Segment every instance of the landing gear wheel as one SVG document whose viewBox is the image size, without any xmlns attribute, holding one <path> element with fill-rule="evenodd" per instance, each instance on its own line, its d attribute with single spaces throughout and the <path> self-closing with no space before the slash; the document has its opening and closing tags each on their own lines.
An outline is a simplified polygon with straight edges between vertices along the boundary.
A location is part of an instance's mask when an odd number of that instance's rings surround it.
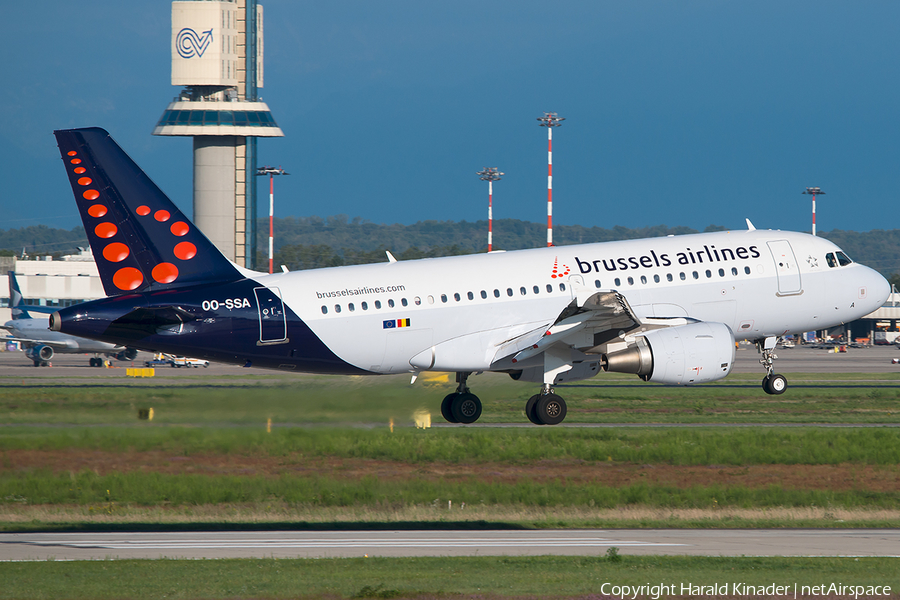
<svg viewBox="0 0 900 600">
<path fill-rule="evenodd" d="M 558 395 L 551 393 L 541 395 L 536 402 L 533 410 L 537 419 L 544 424 L 551 425 L 555 425 L 560 423 L 564 420 L 567 413 L 567 407 L 565 401 Z"/>
<path fill-rule="evenodd" d="M 441 414 L 445 420 L 451 423 L 458 423 L 459 421 L 455 420 L 452 414 L 451 407 L 453 400 L 457 397 L 458 393 L 451 393 L 444 398 L 441 404 Z"/>
<path fill-rule="evenodd" d="M 455 395 L 450 407 L 451 413 L 456 422 L 466 424 L 474 423 L 480 416 L 482 412 L 482 405 L 479 398 L 471 393 L 466 392 Z"/>
<path fill-rule="evenodd" d="M 767 375 L 763 380 L 762 387 L 766 393 L 772 395 L 779 395 L 785 392 L 787 388 L 787 380 L 783 375 L 777 374 Z"/>
<path fill-rule="evenodd" d="M 537 419 L 534 408 L 539 398 L 541 397 L 539 393 L 531 397 L 530 397 L 525 406 L 525 413 L 530 422 L 536 425 L 542 425 L 543 423 Z"/>
</svg>

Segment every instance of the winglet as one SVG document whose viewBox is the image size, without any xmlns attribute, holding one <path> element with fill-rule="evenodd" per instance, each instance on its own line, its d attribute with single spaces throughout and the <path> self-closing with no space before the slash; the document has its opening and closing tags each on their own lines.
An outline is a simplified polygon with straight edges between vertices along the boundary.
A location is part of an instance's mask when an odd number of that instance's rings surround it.
<svg viewBox="0 0 900 600">
<path fill-rule="evenodd" d="M 106 294 L 112 296 L 133 292 L 145 292 L 169 289 L 191 284 L 236 281 L 244 277 L 150 179 L 102 128 L 87 128 L 55 131 L 56 139 Z"/>
<path fill-rule="evenodd" d="M 749 219 L 750 218 L 745 218 L 748 228 L 749 231 L 755 231 L 756 229 L 755 227 Z"/>
<path fill-rule="evenodd" d="M 396 258 L 394 257 L 390 251 L 385 251 L 387 257 L 389 261 L 389 263 L 394 263 L 398 262 Z"/>
</svg>

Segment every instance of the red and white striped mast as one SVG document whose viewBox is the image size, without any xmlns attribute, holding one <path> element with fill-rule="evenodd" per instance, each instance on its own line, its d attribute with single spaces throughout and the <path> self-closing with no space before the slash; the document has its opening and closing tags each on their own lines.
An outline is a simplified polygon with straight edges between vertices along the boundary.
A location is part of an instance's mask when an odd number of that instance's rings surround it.
<svg viewBox="0 0 900 600">
<path fill-rule="evenodd" d="M 268 270 L 269 274 L 273 274 L 273 266 L 274 214 L 274 175 L 290 175 L 280 167 L 276 168 L 265 166 L 267 167 L 258 167 L 256 176 L 269 175 L 270 181 L 269 225 L 268 254 Z"/>
<path fill-rule="evenodd" d="M 488 223 L 488 252 L 492 252 L 492 183 L 495 181 L 499 181 L 505 173 L 499 172 L 497 167 L 492 168 L 484 167 L 486 168 L 482 171 L 477 172 L 481 180 L 488 181 L 489 185 Z"/>
<path fill-rule="evenodd" d="M 825 193 L 818 187 L 807 187 L 803 194 L 807 194 L 812 195 L 812 235 L 816 237 L 816 195 L 824 195 Z"/>
<path fill-rule="evenodd" d="M 547 211 L 548 218 L 547 247 L 553 247 L 552 238 L 552 131 L 553 127 L 558 127 L 565 118 L 559 117 L 557 113 L 553 112 L 545 112 L 543 117 L 536 118 L 541 121 L 540 126 L 547 127 L 548 131 L 548 200 Z"/>
</svg>

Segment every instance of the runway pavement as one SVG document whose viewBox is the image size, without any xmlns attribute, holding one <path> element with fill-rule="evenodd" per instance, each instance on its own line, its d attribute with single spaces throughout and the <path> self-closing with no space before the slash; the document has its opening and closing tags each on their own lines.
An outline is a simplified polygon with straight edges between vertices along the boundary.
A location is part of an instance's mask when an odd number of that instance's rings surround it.
<svg viewBox="0 0 900 600">
<path fill-rule="evenodd" d="M 900 556 L 900 530 L 641 530 L 435 531 L 273 532 L 107 533 L 48 533 L 0 534 L 0 561 L 187 558 L 198 559 L 278 557 L 283 558 L 467 556 L 604 555 L 609 547 L 616 546 L 623 555 L 785 556 Z"/>
</svg>

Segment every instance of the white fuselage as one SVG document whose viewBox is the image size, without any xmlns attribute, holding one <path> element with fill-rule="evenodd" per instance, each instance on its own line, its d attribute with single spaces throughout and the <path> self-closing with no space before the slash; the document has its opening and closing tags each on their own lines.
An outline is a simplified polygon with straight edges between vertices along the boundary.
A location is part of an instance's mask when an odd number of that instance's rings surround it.
<svg viewBox="0 0 900 600">
<path fill-rule="evenodd" d="M 340 359 L 374 374 L 427 370 L 468 371 L 489 370 L 509 349 L 503 343 L 530 331 L 551 326 L 579 289 L 615 290 L 624 295 L 637 317 L 681 317 L 725 323 L 737 339 L 755 340 L 789 333 L 823 329 L 858 319 L 882 305 L 890 291 L 886 281 L 876 272 L 862 265 L 828 266 L 826 255 L 840 250 L 832 242 L 805 234 L 767 230 L 722 232 L 441 258 L 275 274 L 255 278 L 260 284 L 276 289 L 284 301 Z"/>
</svg>

